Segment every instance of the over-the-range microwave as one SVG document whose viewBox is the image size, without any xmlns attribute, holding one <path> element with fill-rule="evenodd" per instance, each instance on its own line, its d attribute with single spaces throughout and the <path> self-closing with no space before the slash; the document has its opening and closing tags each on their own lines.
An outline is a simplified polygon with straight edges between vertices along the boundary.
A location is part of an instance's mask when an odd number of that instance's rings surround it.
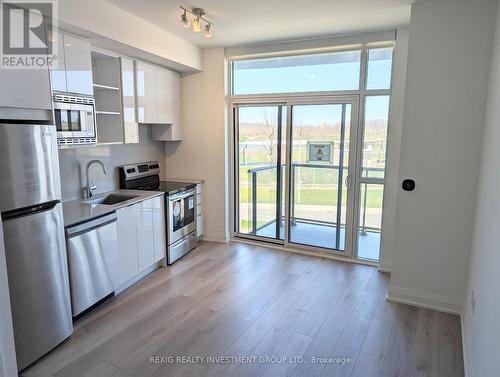
<svg viewBox="0 0 500 377">
<path fill-rule="evenodd" d="M 53 98 L 54 106 L 54 114 L 58 143 L 60 145 L 93 144 L 97 142 L 96 134 L 95 111 L 95 103 L 94 98 L 90 97 L 77 96 L 61 94 L 54 94 Z"/>
</svg>

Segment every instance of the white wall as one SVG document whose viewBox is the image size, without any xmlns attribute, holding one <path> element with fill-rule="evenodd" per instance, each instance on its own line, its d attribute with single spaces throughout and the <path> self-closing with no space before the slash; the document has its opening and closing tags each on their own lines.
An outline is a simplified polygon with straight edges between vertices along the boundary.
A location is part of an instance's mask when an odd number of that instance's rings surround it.
<svg viewBox="0 0 500 377">
<path fill-rule="evenodd" d="M 2 224 L 0 220 L 0 376 L 13 376 L 17 375 L 17 366 L 14 341 L 13 328 L 11 315 L 10 298 L 7 273 Z"/>
<path fill-rule="evenodd" d="M 499 163 L 500 157 L 500 9 L 499 7 L 490 77 L 490 87 L 486 115 L 482 159 L 477 200 L 476 219 L 466 299 L 464 304 L 463 325 L 466 366 L 469 366 L 470 376 L 500 376 L 500 360 L 499 356 L 500 346 L 500 297 L 499 293 L 500 283 L 500 246 L 499 242 L 500 226 L 500 200 L 499 196 L 500 174 Z M 472 302 L 475 297 L 475 310 L 472 310 Z"/>
<path fill-rule="evenodd" d="M 163 142 L 155 142 L 151 140 L 151 130 L 150 126 L 139 126 L 140 144 L 109 145 L 71 148 L 59 150 L 59 162 L 61 175 L 62 197 L 63 201 L 82 198 L 83 192 L 83 188 L 86 184 L 85 177 L 85 168 L 87 163 L 93 159 L 99 159 L 104 162 L 109 172 L 107 176 L 103 174 L 102 169 L 99 165 L 93 165 L 90 169 L 90 177 L 95 181 L 97 188 L 93 195 L 103 192 L 114 190 L 119 188 L 119 178 L 118 167 L 123 165 L 145 161 L 160 161 L 162 164 L 164 157 L 164 149 Z"/>
<path fill-rule="evenodd" d="M 203 202 L 205 239 L 226 241 L 228 237 L 228 204 L 227 197 L 228 193 L 227 182 L 227 133 L 225 111 L 225 62 L 224 49 L 220 48 L 202 50 L 203 68 L 202 72 L 181 77 L 181 102 L 182 142 L 165 142 L 166 160 L 166 174 L 168 178 L 189 179 L 189 178 L 204 179 L 204 198 Z"/>
<path fill-rule="evenodd" d="M 412 6 L 400 165 L 400 181 L 406 177 L 416 179 L 416 189 L 412 192 L 398 191 L 395 221 L 396 227 L 389 299 L 413 303 L 460 313 L 464 298 L 472 235 L 475 201 L 482 143 L 483 125 L 496 7 L 496 0 L 426 0 Z"/>
<path fill-rule="evenodd" d="M 382 235 L 381 242 L 380 265 L 380 270 L 390 272 L 392 268 L 392 259 L 394 252 L 394 246 L 395 230 L 396 226 L 395 219 L 397 196 L 399 185 L 399 166 L 401 143 L 401 137 L 403 125 L 403 116 L 404 98 L 408 49 L 409 28 L 398 28 L 396 35 L 396 41 L 394 49 L 392 80 L 392 92 L 390 106 L 387 147 L 385 181 L 383 207 Z"/>
<path fill-rule="evenodd" d="M 71 31 L 91 39 L 93 44 L 135 57 L 144 59 L 182 71 L 191 71 L 201 69 L 201 49 L 193 44 L 148 22 L 141 18 L 118 7 L 104 0 L 59 0 L 58 18 L 62 29 Z"/>
</svg>

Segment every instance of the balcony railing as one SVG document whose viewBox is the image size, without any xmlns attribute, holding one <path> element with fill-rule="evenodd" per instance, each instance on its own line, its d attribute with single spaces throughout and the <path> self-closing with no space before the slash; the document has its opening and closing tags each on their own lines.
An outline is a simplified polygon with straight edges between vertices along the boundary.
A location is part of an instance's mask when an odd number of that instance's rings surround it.
<svg viewBox="0 0 500 377">
<path fill-rule="evenodd" d="M 257 210 L 258 196 L 258 175 L 267 172 L 276 170 L 276 165 L 269 165 L 252 168 L 247 170 L 249 187 L 248 192 L 248 203 L 251 203 L 248 219 L 251 219 L 251 234 L 256 235 L 260 229 L 263 229 L 279 219 L 279 221 L 284 221 L 284 215 L 282 195 L 282 190 L 277 189 L 276 200 L 276 205 L 280 207 L 276 213 L 281 215 L 258 226 L 258 214 Z M 345 227 L 340 218 L 340 208 L 337 208 L 337 217 L 336 221 L 328 221 L 295 216 L 295 210 L 296 180 L 297 169 L 316 169 L 339 170 L 341 167 L 337 165 L 331 165 L 304 163 L 292 163 L 290 172 L 292 185 L 290 192 L 290 201 L 292 204 L 290 208 L 290 221 L 293 226 L 298 221 L 313 223 L 335 227 L 340 223 L 340 227 Z M 362 215 L 360 227 L 361 234 L 366 235 L 366 230 L 380 232 L 380 228 L 367 226 L 366 222 L 368 183 L 364 183 L 363 197 L 361 202 L 362 210 Z M 337 177 L 339 177 L 337 189 L 340 193 L 337 198 L 337 203 L 342 203 L 342 193 L 343 181 L 342 177 L 346 176 L 347 169 L 343 166 L 342 174 L 337 173 Z M 363 177 L 370 177 L 370 173 L 380 173 L 384 172 L 384 168 L 379 168 L 369 167 L 363 169 Z M 282 173 L 282 177 L 284 177 L 284 169 L 286 165 L 281 165 Z"/>
</svg>

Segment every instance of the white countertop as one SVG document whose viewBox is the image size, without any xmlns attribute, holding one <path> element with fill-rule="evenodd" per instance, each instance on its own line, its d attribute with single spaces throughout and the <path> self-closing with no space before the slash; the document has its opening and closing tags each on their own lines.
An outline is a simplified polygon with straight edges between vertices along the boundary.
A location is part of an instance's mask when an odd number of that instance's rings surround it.
<svg viewBox="0 0 500 377">
<path fill-rule="evenodd" d="M 158 196 L 164 195 L 164 192 L 160 191 L 123 190 L 121 189 L 100 194 L 91 198 L 94 199 L 112 194 L 123 195 L 132 195 L 137 197 L 122 202 L 110 205 L 85 203 L 88 199 L 80 199 L 69 201 L 63 203 L 64 223 L 65 227 L 89 220 L 102 215 L 110 213 L 120 208 L 124 207 Z"/>
</svg>

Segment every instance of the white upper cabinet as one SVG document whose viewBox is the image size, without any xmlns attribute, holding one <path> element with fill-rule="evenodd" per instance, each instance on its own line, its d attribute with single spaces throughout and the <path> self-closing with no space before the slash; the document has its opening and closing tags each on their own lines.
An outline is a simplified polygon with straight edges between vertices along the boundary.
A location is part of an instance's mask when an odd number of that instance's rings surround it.
<svg viewBox="0 0 500 377">
<path fill-rule="evenodd" d="M 0 92 L 0 107 L 27 109 L 52 110 L 52 104 L 49 80 L 49 71 L 41 69 L 21 69 L 23 70 L 10 69 L 6 70 L 0 69 L 0 81 L 2 89 Z"/>
<path fill-rule="evenodd" d="M 136 63 L 137 75 L 137 93 L 138 117 L 139 123 L 150 124 L 158 123 L 157 98 L 156 67 L 140 61 Z"/>
<path fill-rule="evenodd" d="M 66 77 L 68 92 L 89 95 L 93 95 L 92 65 L 91 58 L 91 50 L 90 43 L 81 39 L 76 38 L 66 34 L 64 36 L 64 49 L 66 72 Z"/>
<path fill-rule="evenodd" d="M 181 122 L 181 96 L 180 77 L 179 73 L 174 73 L 172 81 L 173 95 L 173 121 L 170 134 L 170 140 L 178 141 L 182 140 L 182 136 L 181 129 L 182 131 Z"/>
<path fill-rule="evenodd" d="M 132 60 L 128 58 L 120 57 L 121 67 L 122 97 L 123 111 L 124 133 L 124 143 L 139 143 L 139 134 L 137 114 L 136 91 L 135 65 L 136 63 Z"/>
<path fill-rule="evenodd" d="M 139 123 L 148 124 L 153 125 L 153 136 L 154 140 L 169 141 L 181 140 L 180 123 L 180 77 L 178 73 L 153 65 L 142 62 L 137 62 L 136 67 L 137 87 L 138 119 Z"/>
<path fill-rule="evenodd" d="M 39 120 L 43 120 L 47 121 L 51 119 L 52 109 L 52 101 L 50 87 L 49 69 L 47 67 L 39 69 L 0 69 L 0 81 L 2 90 L 0 90 L 0 119 Z"/>
<path fill-rule="evenodd" d="M 53 38 L 58 38 L 58 49 L 59 49 L 57 66 L 51 70 L 52 84 L 52 91 L 67 92 L 76 94 L 93 95 L 92 65 L 91 54 L 91 47 L 89 42 L 58 31 L 53 31 Z"/>
<path fill-rule="evenodd" d="M 51 70 L 52 86 L 53 91 L 67 92 L 66 73 L 65 62 L 64 47 L 64 43 L 63 34 L 55 30 L 53 30 L 52 38 L 58 40 L 57 45 L 58 46 L 57 59 L 54 65 Z"/>
<path fill-rule="evenodd" d="M 163 86 L 159 89 L 159 93 L 168 92 L 162 97 L 167 99 L 161 103 L 163 111 L 161 113 L 165 120 L 169 121 L 157 122 L 162 124 L 153 125 L 152 134 L 154 140 L 165 141 L 182 141 L 182 131 L 180 119 L 180 113 L 181 109 L 180 104 L 180 77 L 178 73 L 169 71 L 166 71 L 169 75 L 161 75 L 163 79 L 157 82 Z"/>
<path fill-rule="evenodd" d="M 158 68 L 156 70 L 157 98 L 157 123 L 168 124 L 172 124 L 173 120 L 173 72 L 164 69 Z"/>
</svg>

